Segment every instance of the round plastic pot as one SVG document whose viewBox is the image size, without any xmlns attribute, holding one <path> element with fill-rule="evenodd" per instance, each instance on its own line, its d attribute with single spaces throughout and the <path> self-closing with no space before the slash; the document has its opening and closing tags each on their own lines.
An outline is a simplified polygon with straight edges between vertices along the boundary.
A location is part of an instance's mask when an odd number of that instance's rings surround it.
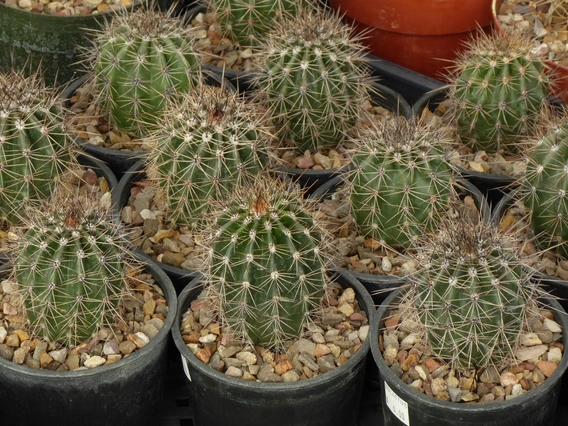
<svg viewBox="0 0 568 426">
<path fill-rule="evenodd" d="M 464 47 L 464 43 L 472 38 L 480 28 L 486 32 L 490 31 L 492 22 L 491 7 L 492 0 L 441 0 L 426 2 L 422 0 L 328 0 L 331 5 L 345 14 L 349 22 L 355 25 L 357 30 L 365 35 L 363 42 L 369 46 L 373 54 L 433 78 L 440 79 L 448 64 Z"/>
<path fill-rule="evenodd" d="M 123 151 L 94 145 L 78 137 L 74 137 L 75 143 L 80 146 L 83 151 L 107 164 L 119 179 L 123 176 L 123 174 L 139 161 L 145 159 L 148 154 L 144 151 Z M 89 80 L 93 76 L 84 75 L 66 87 L 61 96 L 65 101 L 65 107 L 69 107 L 69 101 L 76 91 L 79 88 Z M 221 86 L 223 80 L 218 76 L 213 73 L 205 73 L 206 83 L 217 86 Z M 226 78 L 223 83 L 228 90 L 235 92 L 234 86 Z"/>
<path fill-rule="evenodd" d="M 349 272 L 358 279 L 369 292 L 373 296 L 373 300 L 378 304 L 382 303 L 389 293 L 405 284 L 405 278 L 400 276 L 390 275 L 378 275 L 361 273 L 350 271 Z M 480 216 L 489 222 L 491 213 L 489 207 L 485 198 L 478 188 L 466 180 L 462 179 L 458 181 L 457 192 L 472 196 L 481 215 Z M 323 199 L 331 197 L 334 192 L 344 183 L 344 177 L 337 176 L 319 187 L 319 188 L 309 196 L 313 199 Z"/>
<path fill-rule="evenodd" d="M 453 403 L 436 399 L 418 392 L 399 379 L 386 364 L 379 349 L 378 338 L 389 310 L 395 307 L 402 293 L 398 291 L 391 294 L 379 308 L 370 329 L 372 355 L 378 367 L 381 378 L 381 398 L 385 426 L 397 425 L 430 426 L 458 425 L 463 426 L 516 426 L 520 425 L 545 426 L 552 424 L 559 398 L 562 376 L 568 364 L 568 359 L 565 352 L 555 372 L 540 386 L 516 398 L 501 402 L 475 404 Z M 562 344 L 566 347 L 568 343 L 568 320 L 565 312 L 559 304 L 550 297 L 543 300 L 555 314 L 555 319 L 563 328 Z"/>
<path fill-rule="evenodd" d="M 290 178 L 306 190 L 306 195 L 310 194 L 323 184 L 333 178 L 344 173 L 349 170 L 349 166 L 347 165 L 340 168 L 336 168 L 324 170 L 300 169 L 296 168 L 280 167 L 276 168 L 277 172 Z M 372 95 L 372 104 L 381 106 L 396 114 L 406 118 L 410 118 L 412 114 L 412 109 L 401 95 L 389 88 L 377 83 L 373 84 L 376 93 Z"/>
<path fill-rule="evenodd" d="M 568 104 L 568 67 L 560 65 L 555 62 L 547 60 L 545 63 L 548 67 L 549 71 L 554 82 L 553 86 L 550 88 L 553 95 L 558 97 Z M 493 26 L 496 32 L 504 31 L 503 30 L 498 18 L 499 11 L 504 0 L 492 0 L 492 12 Z"/>
<path fill-rule="evenodd" d="M 201 278 L 195 278 L 178 297 L 178 314 L 172 332 L 175 343 L 181 354 L 194 409 L 194 425 L 199 426 L 326 426 L 331 425 L 356 426 L 369 344 L 368 338 L 356 353 L 346 363 L 327 373 L 311 379 L 289 383 L 270 383 L 252 382 L 230 377 L 201 362 L 188 348 L 182 339 L 180 329 L 182 315 L 201 291 Z M 338 276 L 338 282 L 344 287 L 351 287 L 355 290 L 357 299 L 366 312 L 370 322 L 375 310 L 371 298 L 365 289 L 354 277 L 342 271 Z"/>
<path fill-rule="evenodd" d="M 537 283 L 554 297 L 557 298 L 561 306 L 566 310 L 568 310 L 568 281 L 537 271 L 532 271 L 533 275 L 533 281 Z M 494 225 L 498 226 L 509 208 L 512 206 L 517 198 L 518 190 L 512 190 L 504 195 L 500 201 L 493 209 L 491 220 Z"/>
<path fill-rule="evenodd" d="M 143 425 L 156 426 L 155 415 L 163 398 L 167 365 L 167 346 L 169 334 L 176 315 L 177 303 L 175 291 L 167 275 L 153 263 L 148 263 L 145 267 L 164 291 L 169 310 L 167 317 L 161 330 L 145 347 L 114 363 L 92 369 L 79 371 L 59 372 L 32 369 L 25 366 L 17 365 L 0 357 L 0 423 L 22 426 L 36 426 L 42 424 L 56 425 L 107 426 L 138 426 Z"/>
<path fill-rule="evenodd" d="M 112 204 L 115 216 L 119 221 L 122 209 L 126 206 L 131 193 L 131 189 L 135 186 L 135 183 L 145 178 L 145 165 L 144 161 L 138 161 L 123 175 L 112 194 Z M 195 278 L 199 274 L 195 271 L 191 271 L 169 265 L 154 259 L 137 247 L 132 248 L 142 259 L 154 261 L 168 276 L 171 280 L 177 292 L 181 292 L 188 282 Z"/>
</svg>

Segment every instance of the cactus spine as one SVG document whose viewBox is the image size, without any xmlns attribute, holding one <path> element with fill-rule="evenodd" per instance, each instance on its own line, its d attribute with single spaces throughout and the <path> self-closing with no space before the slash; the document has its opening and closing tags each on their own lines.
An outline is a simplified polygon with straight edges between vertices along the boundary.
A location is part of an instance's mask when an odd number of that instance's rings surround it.
<svg viewBox="0 0 568 426">
<path fill-rule="evenodd" d="M 470 43 L 469 49 L 462 53 L 456 64 L 455 79 L 451 92 L 451 97 L 456 105 L 458 130 L 463 143 L 477 150 L 483 150 L 492 153 L 502 150 L 517 152 L 522 148 L 520 142 L 529 134 L 546 96 L 549 83 L 542 60 L 531 53 L 532 43 L 518 34 L 503 33 L 483 36 Z"/>
<path fill-rule="evenodd" d="M 449 143 L 442 132 L 429 125 L 398 117 L 391 120 L 386 120 L 362 131 L 356 140 L 359 145 L 357 152 L 352 158 L 352 170 L 347 177 L 350 193 L 351 213 L 362 234 L 392 246 L 408 246 L 412 237 L 434 229 L 446 207 L 453 192 L 452 185 L 452 169 L 445 157 L 444 145 Z"/>
<path fill-rule="evenodd" d="M 282 183 L 259 175 L 253 184 L 239 189 L 216 216 L 215 233 L 211 241 L 207 277 L 212 289 L 219 295 L 221 316 L 224 324 L 233 335 L 246 341 L 279 350 L 283 350 L 287 341 L 299 336 L 303 326 L 317 307 L 323 296 L 327 280 L 325 270 L 327 255 L 327 240 L 314 211 L 302 198 L 300 191 L 289 187 Z"/>
<path fill-rule="evenodd" d="M 334 15 L 324 10 L 302 9 L 293 19 L 286 19 L 270 33 L 265 47 L 260 55 L 262 68 L 257 78 L 260 96 L 269 106 L 273 113 L 277 125 L 282 131 L 282 137 L 292 140 L 300 151 L 313 151 L 336 147 L 343 139 L 347 131 L 354 127 L 361 115 L 361 103 L 368 99 L 371 88 L 359 41 L 352 33 L 352 28 L 345 25 Z"/>
<path fill-rule="evenodd" d="M 164 13 L 143 6 L 135 11 L 118 15 L 103 29 L 94 34 L 95 51 L 89 62 L 94 70 L 102 107 L 109 111 L 111 124 L 124 131 L 132 131 L 141 136 L 145 127 L 153 123 L 161 114 L 169 98 L 176 92 L 187 92 L 194 86 L 200 77 L 200 63 L 193 49 L 190 30 L 184 27 L 182 19 L 173 17 L 172 12 Z"/>
<path fill-rule="evenodd" d="M 63 118 L 58 108 L 56 91 L 46 86 L 38 74 L 26 77 L 21 73 L 13 71 L 6 74 L 0 74 L 0 216 L 12 222 L 18 222 L 25 203 L 36 202 L 49 198 L 55 189 L 59 176 L 73 160 L 69 148 L 70 144 L 64 132 Z"/>
<path fill-rule="evenodd" d="M 412 278 L 414 297 L 413 301 L 422 323 L 426 328 L 429 346 L 436 356 L 461 368 L 484 367 L 488 365 L 499 365 L 516 347 L 529 310 L 533 305 L 535 290 L 527 286 L 531 276 L 523 267 L 516 253 L 515 246 L 490 225 L 480 222 L 476 226 L 463 220 L 444 220 L 437 235 L 421 248 L 419 259 L 420 268 Z"/>
<path fill-rule="evenodd" d="M 152 137 L 157 141 L 157 148 L 149 154 L 148 173 L 165 193 L 167 204 L 171 210 L 172 219 L 190 223 L 206 212 L 210 201 L 224 198 L 229 195 L 235 186 L 247 184 L 252 176 L 264 169 L 266 161 L 265 148 L 271 136 L 270 130 L 263 124 L 264 120 L 262 115 L 236 95 L 220 88 L 200 84 L 190 93 L 184 95 L 182 99 L 166 111 L 164 119 L 157 123 L 157 130 Z"/>
<path fill-rule="evenodd" d="M 53 204 L 58 206 L 54 212 L 35 212 L 27 224 L 29 229 L 21 241 L 14 269 L 17 282 L 23 295 L 27 315 L 34 333 L 45 337 L 51 342 L 58 342 L 73 346 L 91 337 L 99 327 L 112 324 L 119 301 L 123 293 L 123 269 L 126 241 L 118 226 L 97 209 L 83 208 L 79 204 L 69 203 L 67 199 Z"/>
</svg>

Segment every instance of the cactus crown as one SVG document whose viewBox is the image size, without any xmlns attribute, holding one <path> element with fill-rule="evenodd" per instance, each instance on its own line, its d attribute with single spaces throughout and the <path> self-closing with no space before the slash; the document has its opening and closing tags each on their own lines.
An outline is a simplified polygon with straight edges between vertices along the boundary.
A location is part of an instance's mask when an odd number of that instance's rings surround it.
<svg viewBox="0 0 568 426">
<path fill-rule="evenodd" d="M 412 238 L 428 230 L 432 232 L 446 208 L 453 193 L 452 182 L 452 169 L 446 158 L 444 146 L 450 143 L 445 133 L 431 125 L 417 121 L 409 121 L 401 116 L 374 124 L 360 133 L 356 140 L 359 146 L 352 160 L 352 170 L 347 176 L 352 214 L 363 235 L 370 237 L 391 246 L 408 246 Z"/>
<path fill-rule="evenodd" d="M 427 333 L 429 347 L 437 357 L 452 363 L 459 368 L 485 367 L 489 365 L 498 365 L 511 355 L 516 347 L 529 311 L 533 308 L 539 291 L 529 285 L 530 274 L 522 265 L 517 253 L 517 245 L 513 237 L 501 235 L 495 227 L 482 221 L 475 225 L 460 219 L 443 219 L 436 235 L 421 245 L 417 259 L 420 267 L 412 277 L 412 303 Z"/>
<path fill-rule="evenodd" d="M 131 256 L 127 250 L 128 242 L 120 227 L 112 219 L 106 210 L 83 204 L 77 200 L 62 198 L 53 200 L 52 205 L 42 210 L 32 211 L 27 220 L 28 231 L 20 241 L 14 267 L 14 274 L 23 297 L 27 315 L 33 332 L 52 342 L 62 343 L 72 346 L 88 339 L 101 327 L 111 325 L 117 312 L 117 306 L 126 289 L 123 285 L 124 279 L 124 266 Z"/>
<path fill-rule="evenodd" d="M 456 115 L 459 133 L 463 143 L 475 149 L 496 152 L 503 150 L 514 152 L 520 151 L 523 138 L 530 133 L 547 94 L 549 81 L 543 61 L 531 53 L 532 45 L 529 39 L 520 34 L 511 34 L 503 32 L 498 34 L 482 35 L 468 44 L 468 49 L 461 53 L 456 62 L 454 80 L 451 90 L 451 98 L 456 104 Z"/>
<path fill-rule="evenodd" d="M 267 146 L 272 136 L 270 129 L 264 124 L 265 120 L 262 113 L 237 95 L 221 88 L 203 85 L 199 85 L 191 92 L 186 94 L 165 111 L 164 118 L 157 123 L 152 139 L 157 140 L 157 146 L 148 157 L 148 174 L 165 193 L 167 206 L 171 209 L 172 218 L 190 224 L 208 209 L 211 200 L 223 199 L 229 195 L 235 186 L 243 185 L 252 180 L 252 176 L 263 170 L 267 161 Z"/>
<path fill-rule="evenodd" d="M 45 85 L 39 73 L 26 77 L 23 73 L 12 71 L 5 74 L 0 74 L 0 216 L 14 222 L 19 220 L 19 214 L 24 208 L 23 204 L 39 202 L 48 198 L 55 189 L 60 175 L 74 159 L 70 149 L 70 142 L 64 131 L 64 122 L 58 104 L 58 93 Z"/>
<path fill-rule="evenodd" d="M 311 203 L 302 199 L 301 191 L 281 182 L 259 174 L 252 184 L 238 189 L 215 215 L 212 236 L 208 242 L 210 249 L 205 274 L 213 292 L 218 295 L 220 316 L 229 333 L 235 337 L 249 343 L 263 345 L 279 351 L 283 351 L 290 340 L 300 335 L 303 327 L 317 308 L 324 294 L 327 281 L 326 266 L 329 260 L 330 247 L 329 240 Z"/>
<path fill-rule="evenodd" d="M 173 16 L 173 8 L 164 13 L 153 9 L 149 6 L 143 6 L 132 12 L 121 12 L 101 30 L 92 30 L 94 49 L 85 52 L 90 72 L 94 68 L 100 103 L 104 110 L 109 110 L 111 123 L 121 130 L 135 132 L 142 137 L 147 126 L 152 125 L 161 114 L 169 98 L 179 92 L 187 92 L 200 80 L 201 70 L 199 59 L 193 49 L 192 30 L 186 27 L 182 19 Z"/>
<path fill-rule="evenodd" d="M 342 23 L 337 16 L 325 10 L 301 9 L 295 17 L 276 24 L 274 29 L 268 36 L 261 54 L 261 71 L 257 77 L 259 99 L 267 104 L 272 111 L 276 123 L 282 131 L 282 136 L 293 141 L 300 151 L 333 148 L 341 143 L 346 133 L 354 127 L 361 115 L 361 105 L 369 96 L 371 89 L 369 73 L 362 55 L 363 48 L 358 37 L 354 36 L 352 28 Z"/>
</svg>

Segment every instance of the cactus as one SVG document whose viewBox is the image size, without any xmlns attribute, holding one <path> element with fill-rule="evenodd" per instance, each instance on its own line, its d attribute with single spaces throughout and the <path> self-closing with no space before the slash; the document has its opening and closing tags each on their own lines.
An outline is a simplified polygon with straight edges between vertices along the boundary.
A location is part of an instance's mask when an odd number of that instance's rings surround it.
<svg viewBox="0 0 568 426">
<path fill-rule="evenodd" d="M 463 220 L 443 219 L 437 235 L 422 246 L 419 252 L 419 268 L 412 277 L 413 291 L 412 302 L 427 332 L 428 344 L 435 355 L 459 368 L 485 367 L 489 365 L 498 365 L 515 350 L 529 311 L 534 305 L 537 290 L 529 286 L 530 274 L 523 266 L 516 252 L 516 244 L 491 225 L 482 221 L 475 225 Z"/>
<path fill-rule="evenodd" d="M 236 185 L 242 185 L 251 180 L 251 176 L 263 170 L 267 160 L 266 147 L 271 137 L 270 129 L 264 125 L 263 115 L 237 95 L 222 88 L 200 85 L 165 111 L 164 118 L 157 123 L 155 133 L 150 137 L 157 141 L 157 147 L 149 155 L 147 168 L 148 174 L 163 191 L 173 220 L 190 224 L 208 209 L 209 201 L 227 197 Z"/>
<path fill-rule="evenodd" d="M 451 98 L 456 105 L 456 115 L 459 134 L 463 143 L 479 151 L 484 150 L 491 154 L 503 150 L 516 153 L 522 149 L 521 142 L 530 132 L 547 94 L 549 81 L 543 61 L 531 53 L 532 45 L 528 39 L 519 34 L 501 33 L 491 35 L 483 35 L 470 43 L 467 50 L 460 54 L 455 67 L 455 79 L 451 91 Z"/>
<path fill-rule="evenodd" d="M 21 73 L 13 71 L 5 74 L 0 74 L 0 217 L 17 223 L 26 203 L 38 202 L 50 197 L 56 187 L 59 176 L 74 159 L 69 149 L 70 141 L 64 133 L 63 119 L 58 104 L 58 93 L 53 89 L 46 87 L 40 75 L 36 74 L 26 77 Z"/>
<path fill-rule="evenodd" d="M 103 211 L 63 199 L 53 203 L 57 207 L 33 213 L 27 222 L 28 230 L 20 242 L 14 268 L 16 280 L 23 296 L 26 313 L 34 333 L 43 336 L 51 342 L 62 343 L 73 346 L 90 338 L 100 327 L 112 324 L 120 298 L 123 294 L 123 268 L 126 258 L 125 254 L 126 240 L 119 227 Z"/>
<path fill-rule="evenodd" d="M 232 40 L 238 43 L 243 47 L 251 47 L 255 48 L 261 45 L 263 39 L 273 26 L 275 21 L 280 19 L 287 14 L 294 16 L 303 1 L 291 0 L 209 0 L 209 6 L 214 12 L 223 32 Z"/>
<path fill-rule="evenodd" d="M 359 227 L 362 234 L 392 246 L 408 246 L 412 237 L 434 229 L 441 215 L 445 210 L 453 193 L 452 182 L 452 169 L 445 157 L 444 145 L 451 143 L 442 132 L 430 125 L 398 117 L 378 123 L 362 131 L 355 141 L 359 144 L 357 151 L 352 158 L 352 168 L 347 177 L 352 216 Z"/>
<path fill-rule="evenodd" d="M 318 306 L 324 294 L 327 279 L 325 270 L 329 241 L 312 206 L 302 199 L 301 191 L 259 174 L 253 184 L 239 188 L 231 198 L 222 205 L 226 207 L 215 214 L 214 235 L 211 240 L 206 273 L 207 279 L 213 291 L 219 295 L 221 317 L 230 334 L 249 343 L 262 345 L 278 351 L 284 349 L 288 341 L 299 336 L 310 315 Z"/>
<path fill-rule="evenodd" d="M 302 9 L 295 18 L 285 20 L 268 35 L 266 43 L 259 56 L 261 60 L 261 70 L 256 78 L 259 98 L 269 106 L 273 113 L 276 125 L 282 130 L 282 136 L 293 141 L 301 152 L 333 148 L 342 142 L 346 133 L 354 127 L 361 115 L 361 105 L 369 96 L 371 86 L 359 39 L 353 35 L 352 28 L 343 24 L 336 15 L 324 10 Z"/>
<path fill-rule="evenodd" d="M 528 157 L 526 174 L 521 180 L 521 199 L 530 212 L 530 223 L 538 245 L 545 249 L 553 248 L 561 257 L 568 258 L 568 205 L 567 201 L 568 187 L 568 121 L 564 121 L 549 125 L 546 133 L 535 142 L 535 146 Z M 542 117 L 543 122 L 547 121 L 546 117 Z"/>
<path fill-rule="evenodd" d="M 111 124 L 123 131 L 136 132 L 138 136 L 142 136 L 145 128 L 159 118 L 169 98 L 177 92 L 187 92 L 198 82 L 201 73 L 200 62 L 193 49 L 191 32 L 184 24 L 181 18 L 174 17 L 172 10 L 166 13 L 153 10 L 145 5 L 132 12 L 123 12 L 117 16 L 101 30 L 93 32 L 94 48 L 88 55 L 89 70 L 94 69 L 97 88 L 100 92 L 99 101 L 104 110 L 109 110 Z"/>
</svg>

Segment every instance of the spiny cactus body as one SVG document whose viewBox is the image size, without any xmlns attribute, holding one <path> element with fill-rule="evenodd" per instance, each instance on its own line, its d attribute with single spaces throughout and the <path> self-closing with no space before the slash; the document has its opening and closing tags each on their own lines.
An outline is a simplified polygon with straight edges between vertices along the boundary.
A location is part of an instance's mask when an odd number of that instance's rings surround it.
<svg viewBox="0 0 568 426">
<path fill-rule="evenodd" d="M 209 0 L 209 5 L 214 11 L 223 31 L 232 40 L 238 43 L 243 47 L 251 47 L 255 48 L 261 45 L 263 39 L 272 28 L 275 21 L 282 19 L 282 17 L 288 14 L 294 16 L 303 1 L 293 0 Z"/>
<path fill-rule="evenodd" d="M 100 327 L 112 324 L 116 309 L 123 292 L 123 267 L 125 260 L 125 239 L 119 228 L 108 218 L 95 209 L 83 209 L 74 204 L 65 205 L 69 201 L 63 200 L 53 212 L 34 212 L 28 224 L 29 228 L 21 241 L 14 269 L 17 282 L 24 297 L 26 313 L 33 331 L 53 342 L 75 345 L 90 338 Z"/>
<path fill-rule="evenodd" d="M 354 127 L 361 115 L 361 103 L 368 99 L 371 88 L 359 41 L 352 33 L 352 28 L 345 25 L 335 16 L 327 12 L 303 9 L 295 18 L 285 20 L 270 33 L 261 55 L 262 69 L 257 78 L 260 96 L 271 108 L 277 124 L 282 131 L 282 137 L 292 140 L 301 152 L 335 147 L 342 142 L 347 131 Z"/>
<path fill-rule="evenodd" d="M 63 130 L 63 118 L 58 109 L 56 91 L 45 86 L 39 75 L 27 77 L 17 71 L 0 75 L 0 216 L 12 222 L 18 222 L 25 203 L 45 200 L 53 193 L 60 175 L 73 160 L 69 149 L 70 143 Z"/>
<path fill-rule="evenodd" d="M 522 180 L 521 195 L 523 202 L 530 212 L 530 222 L 538 243 L 543 249 L 551 248 L 563 257 L 568 259 L 568 123 L 552 125 L 547 133 L 535 143 L 535 147 L 528 158 L 526 175 Z"/>
<path fill-rule="evenodd" d="M 399 118 L 378 123 L 362 132 L 356 140 L 359 146 L 352 160 L 352 170 L 348 176 L 350 195 L 351 213 L 362 234 L 392 246 L 408 246 L 412 236 L 421 235 L 424 231 L 433 230 L 447 207 L 452 191 L 452 169 L 445 157 L 444 145 L 448 143 L 443 133 L 428 125 Z"/>
<path fill-rule="evenodd" d="M 234 94 L 217 87 L 200 85 L 165 112 L 165 117 L 157 125 L 157 132 L 151 137 L 157 141 L 157 147 L 149 154 L 148 173 L 164 192 L 172 219 L 187 223 L 191 223 L 207 210 L 210 202 L 229 196 L 234 187 L 251 181 L 251 177 L 264 169 L 267 160 L 265 148 L 271 137 L 270 131 L 265 125 L 261 114 Z"/>
<path fill-rule="evenodd" d="M 215 234 L 212 239 L 207 276 L 212 289 L 219 294 L 221 316 L 230 333 L 246 341 L 280 350 L 284 349 L 286 342 L 300 335 L 302 328 L 323 297 L 327 279 L 325 271 L 327 240 L 312 209 L 302 199 L 300 192 L 280 182 L 259 176 L 253 185 L 240 188 L 216 217 Z"/>
<path fill-rule="evenodd" d="M 143 6 L 133 12 L 124 13 L 115 17 L 103 30 L 97 31 L 94 35 L 95 52 L 88 62 L 94 70 L 101 106 L 110 113 L 111 123 L 122 131 L 137 132 L 140 137 L 144 127 L 159 118 L 169 98 L 176 92 L 188 92 L 200 78 L 200 63 L 193 49 L 191 32 L 183 24 L 181 18 L 173 17 L 171 13 L 162 13 Z"/>
<path fill-rule="evenodd" d="M 491 364 L 498 365 L 516 348 L 528 312 L 535 298 L 529 286 L 530 275 L 523 267 L 516 253 L 515 245 L 499 235 L 497 230 L 484 222 L 474 225 L 462 220 L 444 219 L 437 235 L 420 249 L 418 270 L 412 278 L 415 294 L 414 303 L 422 323 L 426 328 L 429 346 L 435 355 L 459 368 L 484 367 Z"/>
<path fill-rule="evenodd" d="M 456 64 L 455 79 L 451 92 L 451 97 L 456 105 L 458 130 L 463 143 L 477 150 L 484 150 L 492 154 L 501 150 L 517 152 L 522 148 L 521 142 L 530 132 L 547 94 L 549 82 L 542 60 L 531 53 L 532 43 L 518 34 L 503 33 L 481 36 L 471 43 L 468 49 L 462 53 Z"/>
</svg>

